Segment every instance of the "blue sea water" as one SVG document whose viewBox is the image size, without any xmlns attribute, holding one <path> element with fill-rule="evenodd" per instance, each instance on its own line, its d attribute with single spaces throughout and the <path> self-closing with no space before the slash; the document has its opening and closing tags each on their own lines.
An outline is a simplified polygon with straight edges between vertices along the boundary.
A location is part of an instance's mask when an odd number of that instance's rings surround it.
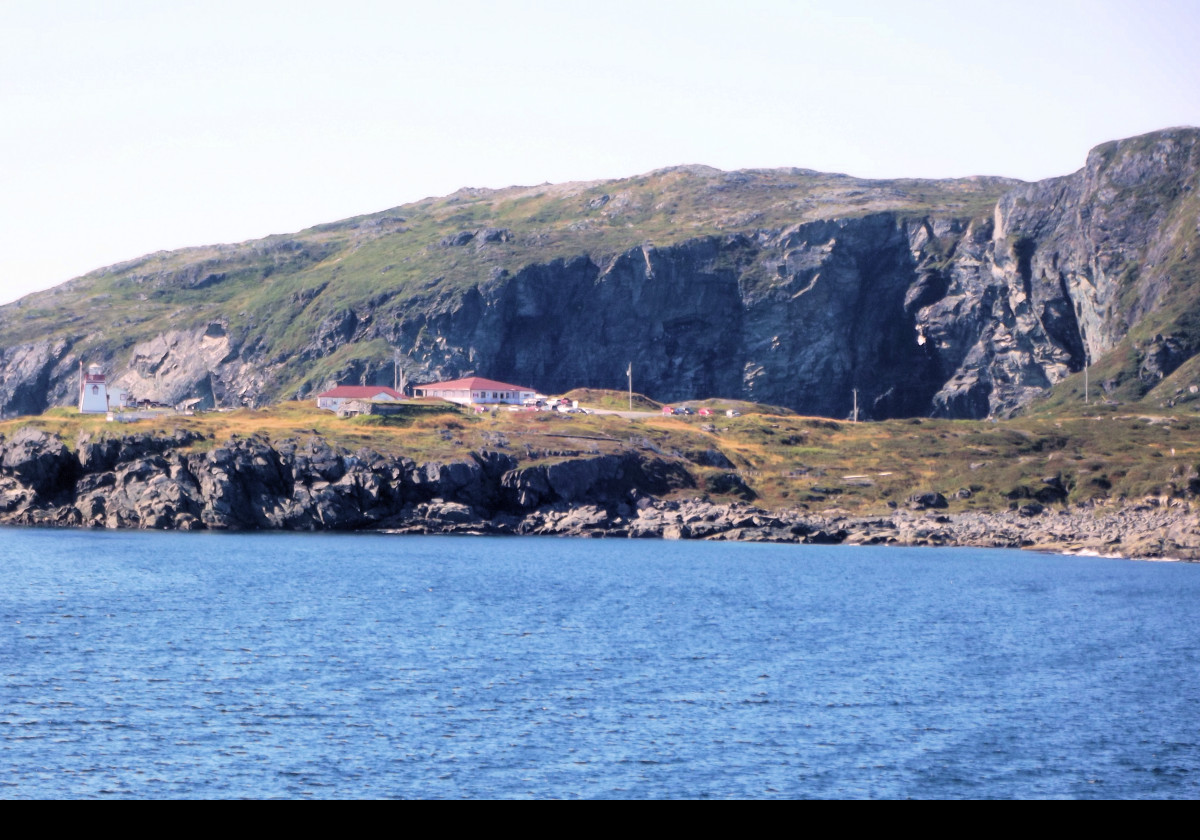
<svg viewBox="0 0 1200 840">
<path fill-rule="evenodd" d="M 823 547 L 610 540 L 101 532 L 2 529 L 0 538 L 0 797 L 1194 797 L 1200 794 L 1200 566 L 978 550 Z"/>
</svg>

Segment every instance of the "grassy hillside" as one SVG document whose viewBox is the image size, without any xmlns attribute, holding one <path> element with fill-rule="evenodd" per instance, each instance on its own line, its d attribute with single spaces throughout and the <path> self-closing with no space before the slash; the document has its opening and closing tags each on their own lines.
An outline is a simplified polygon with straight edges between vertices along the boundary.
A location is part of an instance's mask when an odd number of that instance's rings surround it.
<svg viewBox="0 0 1200 840">
<path fill-rule="evenodd" d="M 686 461 L 703 489 L 708 478 L 726 470 L 704 465 L 708 449 L 720 451 L 758 496 L 757 503 L 771 508 L 842 509 L 858 513 L 884 512 L 916 491 L 939 491 L 948 498 L 951 510 L 1005 510 L 1038 499 L 1050 505 L 1182 497 L 1194 483 L 1200 458 L 1200 419 L 1190 415 L 1110 413 L 1056 420 L 1032 417 L 1003 422 L 912 420 L 854 424 L 806 417 L 748 413 L 738 418 L 654 417 L 632 420 L 619 417 L 497 411 L 475 416 L 447 405 L 403 419 L 360 418 L 344 421 L 307 403 L 288 403 L 263 411 L 235 411 L 117 425 L 64 410 L 0 423 L 0 434 L 8 436 L 26 424 L 52 431 L 72 445 L 80 433 L 111 435 L 192 429 L 209 436 L 199 450 L 234 436 L 264 435 L 271 440 L 306 439 L 318 435 L 351 451 L 364 447 L 420 461 L 462 459 L 472 450 L 505 450 L 526 463 L 575 455 L 632 450 Z"/>
<path fill-rule="evenodd" d="M 699 236 L 779 228 L 810 220 L 857 216 L 888 209 L 915 216 L 931 212 L 967 218 L 986 213 L 1002 192 L 1016 182 L 997 178 L 874 181 L 801 170 L 752 170 L 727 173 L 705 167 L 677 167 L 622 180 L 467 191 L 253 242 L 160 252 L 98 271 L 0 309 L 0 332 L 8 344 L 88 335 L 83 347 L 105 347 L 122 363 L 121 348 L 167 330 L 195 328 L 219 319 L 235 334 L 269 345 L 280 360 L 304 347 L 328 320 L 350 310 L 370 308 L 391 301 L 445 297 L 531 264 L 587 254 L 597 261 L 648 242 L 661 247 Z"/>
<path fill-rule="evenodd" d="M 1190 400 L 1200 369 L 1186 360 L 1200 352 L 1200 227 L 1200 141 L 1195 130 L 1179 129 L 1100 146 L 1077 174 L 1028 185 L 1002 178 L 869 180 L 797 169 L 721 171 L 701 166 L 676 167 L 618 180 L 471 190 L 252 242 L 160 252 L 104 269 L 0 309 L 0 410 L 6 415 L 69 402 L 78 360 L 97 361 L 132 389 L 172 403 L 193 396 L 215 405 L 255 405 L 307 396 L 334 382 L 390 381 L 395 350 L 413 377 L 449 377 L 491 366 L 496 377 L 543 376 L 538 388 L 619 384 L 609 348 L 636 346 L 649 362 L 640 387 L 658 400 L 739 396 L 845 417 L 845 406 L 816 396 L 862 387 L 881 415 L 1009 413 L 1080 361 L 1085 321 L 1094 356 L 1088 374 L 1095 399 L 1163 411 Z M 1080 413 L 1084 378 L 1077 374 L 1060 382 L 1028 409 L 1036 418 Z M 990 395 L 957 395 L 943 412 L 939 390 L 949 378 L 995 361 Z M 993 253 L 991 236 L 1005 206 L 1012 225 L 1007 242 L 1037 246 L 1040 273 L 1033 277 L 1034 252 Z M 895 371 L 883 370 L 898 348 L 914 353 L 908 330 L 923 317 L 919 328 L 944 335 Z M 884 211 L 930 224 L 897 227 L 892 217 L 843 222 Z M 1010 314 L 988 295 L 1009 296 L 1029 313 Z M 801 236 L 769 236 L 817 220 L 824 223 Z M 1004 344 L 1011 333 L 1034 344 L 1015 354 Z M 1060 251 L 1077 273 L 1055 279 Z M 862 313 L 882 313 L 886 321 L 862 328 Z M 643 276 L 660 298 L 647 298 L 638 284 Z M 992 333 L 986 321 L 1007 318 L 1004 330 Z M 902 300 L 892 281 L 911 284 Z M 679 312 L 655 318 L 679 300 Z M 592 283 L 596 268 L 610 283 Z"/>
</svg>

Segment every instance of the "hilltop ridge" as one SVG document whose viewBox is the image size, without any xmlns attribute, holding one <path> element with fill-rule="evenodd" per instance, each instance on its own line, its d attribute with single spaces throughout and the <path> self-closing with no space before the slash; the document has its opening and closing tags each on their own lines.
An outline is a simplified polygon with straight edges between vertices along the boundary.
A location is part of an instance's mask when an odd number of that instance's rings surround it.
<svg viewBox="0 0 1200 840">
<path fill-rule="evenodd" d="M 819 415 L 845 417 L 857 388 L 864 417 L 1009 415 L 1042 399 L 1051 409 L 1081 396 L 1078 374 L 1088 362 L 1098 394 L 1125 401 L 1179 399 L 1200 373 L 1196 270 L 1200 130 L 1179 128 L 1097 146 L 1077 173 L 1035 183 L 989 176 L 939 180 L 869 179 L 790 168 L 726 172 L 699 165 L 668 167 L 626 179 L 469 190 L 264 239 L 151 254 L 97 271 L 0 308 L 0 416 L 27 415 L 72 402 L 79 361 L 97 362 L 140 397 L 171 403 L 194 397 L 224 408 L 306 397 L 338 381 L 390 382 L 397 351 L 411 382 L 480 374 L 559 392 L 575 387 L 622 387 L 627 362 L 635 360 L 639 389 L 659 400 L 713 397 L 754 400 Z"/>
</svg>

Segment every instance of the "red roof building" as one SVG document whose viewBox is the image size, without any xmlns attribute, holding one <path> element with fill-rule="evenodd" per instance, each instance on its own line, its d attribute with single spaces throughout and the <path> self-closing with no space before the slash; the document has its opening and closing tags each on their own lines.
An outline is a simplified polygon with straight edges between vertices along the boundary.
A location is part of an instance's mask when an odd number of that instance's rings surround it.
<svg viewBox="0 0 1200 840">
<path fill-rule="evenodd" d="M 414 386 L 414 394 L 419 397 L 437 397 L 465 405 L 476 404 L 519 404 L 536 396 L 536 391 L 531 388 L 501 382 L 480 377 L 470 377 L 460 379 L 417 386 Z"/>
<path fill-rule="evenodd" d="M 337 411 L 346 400 L 384 401 L 397 402 L 403 400 L 403 394 L 389 387 L 383 386 L 358 386 L 342 385 L 317 395 L 317 408 Z"/>
</svg>

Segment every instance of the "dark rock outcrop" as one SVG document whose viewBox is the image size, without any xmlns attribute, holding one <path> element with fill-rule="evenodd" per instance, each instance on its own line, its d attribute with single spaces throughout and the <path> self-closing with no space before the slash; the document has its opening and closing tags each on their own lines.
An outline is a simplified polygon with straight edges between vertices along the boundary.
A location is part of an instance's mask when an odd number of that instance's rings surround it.
<svg viewBox="0 0 1200 840">
<path fill-rule="evenodd" d="M 753 500 L 757 495 L 753 489 L 749 487 L 741 476 L 734 472 L 726 472 L 709 475 L 705 481 L 705 488 L 708 493 L 735 495 L 747 501 Z"/>
<path fill-rule="evenodd" d="M 67 449 L 61 440 L 34 428 L 26 427 L 21 429 L 9 440 L 0 443 L 0 469 L 38 496 L 47 499 L 54 499 L 66 490 L 68 482 L 73 478 L 73 462 Z"/>
<path fill-rule="evenodd" d="M 511 471 L 503 476 L 500 482 L 507 492 L 506 501 L 508 508 L 515 511 L 528 510 L 555 503 L 577 504 L 583 502 L 605 503 L 612 499 L 621 499 L 632 491 L 658 495 L 677 489 L 694 486 L 694 480 L 681 465 L 657 458 L 647 459 L 628 453 L 621 455 L 610 455 L 562 460 L 548 465 L 539 465 Z"/>
<path fill-rule="evenodd" d="M 945 497 L 941 493 L 929 491 L 913 494 L 908 499 L 908 503 L 909 507 L 915 510 L 938 509 L 943 509 L 948 507 L 948 503 Z"/>
<path fill-rule="evenodd" d="M 609 512 L 629 505 L 633 499 L 693 486 L 694 480 L 682 463 L 630 453 L 566 459 L 523 467 L 509 454 L 489 451 L 472 452 L 461 461 L 417 463 L 364 449 L 353 454 L 332 448 L 322 439 L 273 443 L 264 438 L 233 439 L 203 452 L 187 451 L 202 438 L 188 431 L 158 438 L 147 435 L 81 440 L 74 454 L 57 438 L 27 427 L 6 441 L 0 438 L 0 521 L 16 524 L 50 524 L 101 527 L 262 530 L 354 530 L 380 527 L 436 530 L 463 527 L 490 529 L 486 522 L 515 522 L 530 511 L 557 506 L 568 511 L 587 503 Z"/>
</svg>

